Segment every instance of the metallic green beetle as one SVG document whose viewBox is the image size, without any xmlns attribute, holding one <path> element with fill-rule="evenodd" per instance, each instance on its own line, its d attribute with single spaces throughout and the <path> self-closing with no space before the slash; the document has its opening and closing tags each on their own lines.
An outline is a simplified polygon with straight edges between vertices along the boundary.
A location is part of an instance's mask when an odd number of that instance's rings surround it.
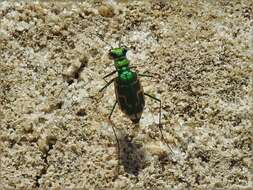
<svg viewBox="0 0 253 190">
<path fill-rule="evenodd" d="M 99 91 L 101 92 L 110 85 L 110 84 L 114 82 L 115 92 L 116 96 L 116 100 L 114 104 L 110 113 L 109 118 L 110 119 L 117 104 L 118 104 L 120 109 L 128 116 L 133 123 L 139 123 L 145 105 L 145 101 L 144 96 L 147 96 L 155 100 L 160 103 L 159 114 L 159 128 L 162 138 L 165 139 L 162 132 L 161 119 L 161 100 L 148 94 L 144 93 L 144 92 L 139 79 L 139 76 L 150 77 L 155 77 L 151 75 L 142 74 L 138 74 L 130 69 L 136 67 L 132 66 L 129 66 L 129 61 L 126 57 L 127 50 L 124 48 L 112 48 L 109 53 L 110 59 L 111 57 L 114 61 L 115 70 L 102 78 L 106 81 L 107 84 Z M 117 71 L 118 76 L 114 78 L 107 82 L 105 79 L 110 76 L 116 73 Z M 119 143 L 114 127 L 112 126 L 115 137 L 119 148 Z"/>
</svg>

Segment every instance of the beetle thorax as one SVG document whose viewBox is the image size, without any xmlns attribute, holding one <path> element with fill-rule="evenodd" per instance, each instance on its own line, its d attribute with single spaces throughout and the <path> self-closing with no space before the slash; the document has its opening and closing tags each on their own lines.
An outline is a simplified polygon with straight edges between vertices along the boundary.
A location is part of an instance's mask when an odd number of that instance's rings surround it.
<svg viewBox="0 0 253 190">
<path fill-rule="evenodd" d="M 131 71 L 128 67 L 125 67 L 121 68 L 118 72 L 120 81 L 128 83 L 129 82 L 133 81 L 135 77 L 135 73 Z"/>
<path fill-rule="evenodd" d="M 124 67 L 128 68 L 129 64 L 129 62 L 126 58 L 123 58 L 115 60 L 114 64 L 116 69 L 117 71 L 118 69 L 118 71 L 123 69 Z"/>
</svg>

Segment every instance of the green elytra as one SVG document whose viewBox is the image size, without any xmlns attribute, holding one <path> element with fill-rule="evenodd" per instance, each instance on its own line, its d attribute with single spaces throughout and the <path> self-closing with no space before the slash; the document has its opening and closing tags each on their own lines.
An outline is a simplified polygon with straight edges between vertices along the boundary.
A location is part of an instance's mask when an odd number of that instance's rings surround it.
<svg viewBox="0 0 253 190">
<path fill-rule="evenodd" d="M 161 119 L 161 100 L 144 92 L 139 79 L 139 76 L 144 77 L 153 77 L 155 76 L 144 74 L 138 74 L 130 69 L 134 68 L 134 66 L 129 66 L 129 61 L 126 57 L 127 50 L 124 48 L 112 48 L 109 53 L 109 55 L 114 61 L 115 70 L 103 77 L 106 82 L 106 85 L 99 91 L 102 92 L 106 88 L 112 83 L 114 82 L 116 100 L 109 115 L 109 121 L 110 119 L 117 104 L 118 104 L 120 109 L 128 116 L 133 123 L 139 123 L 145 105 L 145 101 L 144 96 L 147 96 L 156 101 L 160 103 L 159 112 L 159 125 L 158 123 L 159 128 L 162 138 L 165 142 L 164 137 L 162 132 Z M 118 151 L 120 152 L 119 141 L 117 137 L 116 132 L 113 126 L 112 127 L 118 147 Z M 117 72 L 117 76 L 108 82 L 105 79 Z M 166 143 L 171 150 L 173 152 L 169 145 Z"/>
</svg>

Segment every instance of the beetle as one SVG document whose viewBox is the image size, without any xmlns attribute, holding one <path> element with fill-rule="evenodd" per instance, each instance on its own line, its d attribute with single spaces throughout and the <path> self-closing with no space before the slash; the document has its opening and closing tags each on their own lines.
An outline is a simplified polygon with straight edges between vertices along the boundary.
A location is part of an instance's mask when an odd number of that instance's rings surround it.
<svg viewBox="0 0 253 190">
<path fill-rule="evenodd" d="M 155 97 L 144 92 L 139 77 L 154 77 L 153 75 L 141 74 L 136 72 L 131 69 L 136 67 L 134 66 L 130 66 L 129 61 L 126 56 L 127 50 L 128 49 L 121 47 L 117 48 L 112 48 L 109 53 L 109 57 L 114 61 L 115 70 L 108 74 L 103 77 L 106 82 L 105 86 L 98 91 L 101 92 L 114 82 L 114 86 L 116 98 L 115 102 L 108 117 L 109 121 L 113 113 L 117 104 L 118 104 L 120 109 L 134 124 L 139 123 L 141 117 L 144 109 L 145 103 L 145 96 L 146 96 L 158 102 L 159 102 L 159 122 L 158 124 L 162 139 L 165 140 L 162 132 L 161 117 L 161 112 L 162 104 L 161 100 Z M 119 141 L 116 134 L 115 128 L 112 125 L 113 132 L 118 146 L 119 151 Z M 112 79 L 108 82 L 105 79 L 111 76 L 117 72 L 117 76 Z M 169 145 L 166 143 L 170 149 L 172 151 Z"/>
</svg>

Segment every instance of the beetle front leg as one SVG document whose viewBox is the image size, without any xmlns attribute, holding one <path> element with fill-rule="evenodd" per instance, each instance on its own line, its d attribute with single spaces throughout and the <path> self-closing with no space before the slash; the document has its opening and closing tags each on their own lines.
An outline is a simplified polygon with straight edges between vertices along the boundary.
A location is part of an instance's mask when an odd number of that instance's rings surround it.
<svg viewBox="0 0 253 190">
<path fill-rule="evenodd" d="M 98 91 L 101 92 L 106 88 L 113 82 L 114 82 L 115 78 L 112 79 L 108 82 L 107 82 L 105 86 Z"/>
<path fill-rule="evenodd" d="M 115 71 L 113 71 L 110 73 L 104 76 L 103 79 L 106 83 L 108 83 L 105 79 L 110 76 L 116 73 L 116 69 Z"/>
</svg>

